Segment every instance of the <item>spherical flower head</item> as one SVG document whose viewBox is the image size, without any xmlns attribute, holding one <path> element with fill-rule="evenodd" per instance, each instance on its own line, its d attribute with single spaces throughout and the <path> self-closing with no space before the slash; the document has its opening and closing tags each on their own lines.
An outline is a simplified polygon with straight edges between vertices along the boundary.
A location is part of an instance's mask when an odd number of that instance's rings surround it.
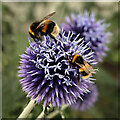
<svg viewBox="0 0 120 120">
<path fill-rule="evenodd" d="M 62 23 L 61 27 L 62 27 L 67 31 L 69 30 L 74 32 L 75 34 L 79 34 L 80 32 L 80 37 L 85 39 L 86 43 L 90 42 L 90 44 L 89 45 L 94 52 L 94 57 L 95 57 L 97 61 L 102 61 L 103 56 L 104 56 L 107 54 L 104 52 L 108 50 L 108 47 L 106 46 L 109 42 L 108 38 L 111 34 L 110 32 L 106 32 L 107 28 L 108 28 L 109 24 L 105 24 L 104 20 L 101 20 L 97 21 L 95 17 L 95 15 L 93 12 L 90 16 L 88 12 L 89 11 L 85 11 L 84 15 L 83 13 L 82 15 L 79 11 L 79 14 L 74 14 L 72 13 L 70 17 L 66 17 L 66 23 Z"/>
<path fill-rule="evenodd" d="M 71 104 L 71 109 L 77 110 L 84 111 L 92 107 L 95 103 L 97 101 L 98 95 L 97 87 L 94 85 L 90 83 L 89 85 L 88 83 L 88 88 L 90 92 L 86 93 L 83 95 L 82 96 L 83 100 L 82 100 L 78 98 L 76 103 L 72 105 Z"/>
<path fill-rule="evenodd" d="M 44 106 L 51 104 L 51 106 L 58 106 L 58 107 L 65 104 L 71 104 L 75 103 L 77 98 L 81 98 L 82 100 L 81 95 L 88 92 L 87 87 L 88 89 L 88 85 L 85 83 L 91 82 L 92 78 L 84 80 L 80 77 L 79 84 L 80 85 L 77 84 L 78 78 L 79 73 L 77 73 L 77 69 L 69 65 L 69 61 L 66 57 L 66 55 L 71 55 L 76 53 L 81 55 L 87 62 L 92 65 L 97 64 L 92 55 L 94 53 L 91 50 L 88 46 L 83 44 L 84 43 L 83 39 L 79 39 L 78 41 L 75 41 L 75 38 L 71 43 L 71 40 L 70 40 L 73 35 L 73 33 L 69 32 L 68 37 L 64 36 L 65 33 L 62 30 L 61 35 L 62 33 L 62 38 L 59 36 L 56 38 L 57 42 L 56 44 L 53 39 L 52 39 L 48 36 L 44 37 L 44 40 L 37 45 L 35 42 L 30 42 L 30 39 L 29 42 L 30 46 L 27 48 L 24 54 L 20 55 L 21 57 L 20 61 L 21 65 L 19 67 L 19 77 L 23 78 L 19 81 L 22 85 L 22 89 L 27 93 L 27 97 L 31 97 L 31 99 L 35 99 L 36 97 L 36 102 L 39 103 L 43 100 Z M 79 41 L 81 44 L 77 45 Z M 88 51 L 90 52 L 85 52 Z"/>
</svg>

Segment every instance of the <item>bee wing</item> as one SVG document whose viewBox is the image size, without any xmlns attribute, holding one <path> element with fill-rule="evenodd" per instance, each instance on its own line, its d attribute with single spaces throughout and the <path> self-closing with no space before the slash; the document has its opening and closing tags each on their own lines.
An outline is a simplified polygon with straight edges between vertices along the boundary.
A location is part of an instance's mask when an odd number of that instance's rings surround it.
<svg viewBox="0 0 120 120">
<path fill-rule="evenodd" d="M 83 65 L 76 62 L 74 63 L 76 64 L 82 68 L 83 66 Z"/>
<path fill-rule="evenodd" d="M 82 64 L 80 64 L 76 62 L 74 63 L 76 64 L 81 68 L 85 66 Z M 85 69 L 84 71 L 88 73 L 90 73 Z"/>
<path fill-rule="evenodd" d="M 90 65 L 86 62 L 84 60 L 84 62 L 86 68 L 86 72 L 87 70 L 89 74 L 89 72 L 94 72 L 94 70 L 91 65 Z"/>
<path fill-rule="evenodd" d="M 39 21 L 39 25 L 35 28 L 35 30 L 39 28 L 39 27 L 44 26 L 44 24 L 42 25 L 40 24 L 45 20 L 46 20 L 55 14 L 57 12 L 54 12 L 44 17 L 43 19 Z"/>
<path fill-rule="evenodd" d="M 35 28 L 35 30 L 46 25 L 45 23 L 43 24 L 41 24 L 42 20 L 43 21 L 42 19 L 39 25 Z"/>
<path fill-rule="evenodd" d="M 43 20 L 45 20 L 49 18 L 55 14 L 57 12 L 54 12 L 44 17 Z"/>
<path fill-rule="evenodd" d="M 94 70 L 88 63 L 84 61 L 84 64 L 85 65 L 74 62 L 79 66 L 81 67 L 79 68 L 85 68 L 83 70 L 88 74 L 91 72 L 95 71 Z"/>
<path fill-rule="evenodd" d="M 92 66 L 89 66 L 88 68 L 90 72 L 94 72 L 94 70 Z"/>
</svg>

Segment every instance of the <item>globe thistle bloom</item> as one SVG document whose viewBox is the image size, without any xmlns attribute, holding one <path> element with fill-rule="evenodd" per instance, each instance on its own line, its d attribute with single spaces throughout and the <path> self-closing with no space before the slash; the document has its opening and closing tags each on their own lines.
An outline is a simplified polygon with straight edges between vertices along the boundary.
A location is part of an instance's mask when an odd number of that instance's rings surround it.
<svg viewBox="0 0 120 120">
<path fill-rule="evenodd" d="M 38 45 L 34 42 L 30 42 L 30 39 L 29 42 L 30 46 L 27 48 L 24 54 L 20 55 L 21 59 L 20 60 L 21 65 L 17 68 L 21 69 L 19 71 L 19 77 L 23 78 L 19 81 L 22 85 L 22 89 L 27 93 L 27 97 L 31 97 L 31 99 L 35 99 L 36 97 L 36 102 L 39 103 L 44 100 L 44 106 L 48 105 L 50 102 L 51 106 L 57 106 L 59 106 L 58 107 L 65 104 L 71 104 L 75 103 L 77 98 L 83 99 L 81 97 L 82 93 L 86 93 L 90 90 L 87 89 L 88 85 L 85 83 L 92 82 L 93 77 L 92 79 L 91 77 L 85 80 L 83 80 L 80 76 L 80 80 L 79 87 L 77 83 L 79 73 L 77 73 L 77 69 L 70 66 L 69 63 L 68 59 L 66 58 L 66 54 L 68 55 L 77 53 L 83 57 L 88 63 L 92 65 L 96 64 L 96 62 L 92 54 L 94 54 L 93 53 L 86 43 L 86 45 L 83 44 L 85 40 L 81 39 L 77 40 L 79 41 L 75 41 L 79 35 L 77 35 L 75 39 L 71 42 L 71 40 L 70 40 L 73 35 L 72 31 L 71 33 L 70 31 L 66 38 L 65 34 L 62 30 L 62 37 L 61 39 L 58 35 L 57 39 L 57 43 L 55 43 L 53 39 L 52 39 L 48 36 L 44 37 L 44 40 Z M 78 46 L 78 43 L 82 43 L 80 44 Z"/>
<path fill-rule="evenodd" d="M 67 32 L 69 30 L 74 32 L 75 34 L 79 34 L 80 32 L 80 38 L 82 38 L 83 37 L 86 43 L 90 42 L 90 44 L 89 45 L 94 52 L 94 57 L 95 57 L 97 61 L 102 61 L 102 57 L 106 55 L 105 51 L 109 50 L 107 49 L 109 48 L 105 45 L 108 43 L 109 43 L 108 37 L 112 34 L 110 32 L 106 32 L 107 27 L 108 29 L 109 24 L 105 24 L 104 20 L 101 20 L 97 21 L 95 17 L 95 15 L 93 12 L 90 16 L 88 12 L 89 11 L 84 11 L 86 12 L 82 15 L 79 11 L 79 14 L 76 15 L 72 13 L 70 17 L 66 17 L 66 19 L 65 17 L 66 23 L 62 23 L 61 27 L 62 26 Z"/>
<path fill-rule="evenodd" d="M 83 100 L 82 100 L 78 98 L 76 103 L 72 105 L 71 104 L 71 109 L 77 110 L 84 111 L 92 107 L 95 103 L 97 101 L 98 95 L 97 87 L 94 85 L 90 83 L 89 85 L 88 83 L 88 88 L 90 92 L 86 93 L 83 95 L 82 96 Z"/>
</svg>

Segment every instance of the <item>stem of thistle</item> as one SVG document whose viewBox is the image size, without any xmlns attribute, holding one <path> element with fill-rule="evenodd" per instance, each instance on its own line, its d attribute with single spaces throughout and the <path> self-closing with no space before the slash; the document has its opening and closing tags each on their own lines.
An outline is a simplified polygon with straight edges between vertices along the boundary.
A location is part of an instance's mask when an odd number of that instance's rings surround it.
<svg viewBox="0 0 120 120">
<path fill-rule="evenodd" d="M 24 109 L 22 113 L 19 115 L 18 119 L 21 118 L 26 118 L 31 111 L 34 107 L 36 104 L 35 103 L 36 99 L 33 100 L 32 99 Z"/>
<path fill-rule="evenodd" d="M 63 112 L 64 111 L 60 110 L 60 114 L 62 119 L 65 119 L 65 115 L 64 117 Z"/>
<path fill-rule="evenodd" d="M 44 118 L 45 114 L 45 107 L 43 105 L 43 110 L 37 118 L 36 120 L 42 118 Z M 47 108 L 47 112 L 48 112 L 50 108 L 48 106 Z"/>
<path fill-rule="evenodd" d="M 57 110 L 52 112 L 45 118 L 49 118 L 50 119 L 54 117 L 59 114 L 61 114 L 59 110 Z M 64 105 L 63 107 L 62 105 L 61 112 L 63 112 L 63 110 L 64 110 L 70 105 Z M 63 113 L 61 117 L 64 119 Z"/>
</svg>

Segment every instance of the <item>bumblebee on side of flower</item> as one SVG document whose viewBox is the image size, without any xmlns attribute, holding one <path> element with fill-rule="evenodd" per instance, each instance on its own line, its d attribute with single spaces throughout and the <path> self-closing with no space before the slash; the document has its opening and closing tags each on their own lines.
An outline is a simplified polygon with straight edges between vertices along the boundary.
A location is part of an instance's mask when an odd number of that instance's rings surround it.
<svg viewBox="0 0 120 120">
<path fill-rule="evenodd" d="M 94 73 L 94 71 L 93 67 L 82 58 L 83 57 L 77 54 L 76 54 L 72 56 L 71 56 L 69 60 L 71 66 L 72 64 L 73 68 L 75 66 L 77 66 L 78 69 L 81 74 L 82 78 L 85 79 L 86 79 L 91 76 L 92 73 Z"/>
</svg>

